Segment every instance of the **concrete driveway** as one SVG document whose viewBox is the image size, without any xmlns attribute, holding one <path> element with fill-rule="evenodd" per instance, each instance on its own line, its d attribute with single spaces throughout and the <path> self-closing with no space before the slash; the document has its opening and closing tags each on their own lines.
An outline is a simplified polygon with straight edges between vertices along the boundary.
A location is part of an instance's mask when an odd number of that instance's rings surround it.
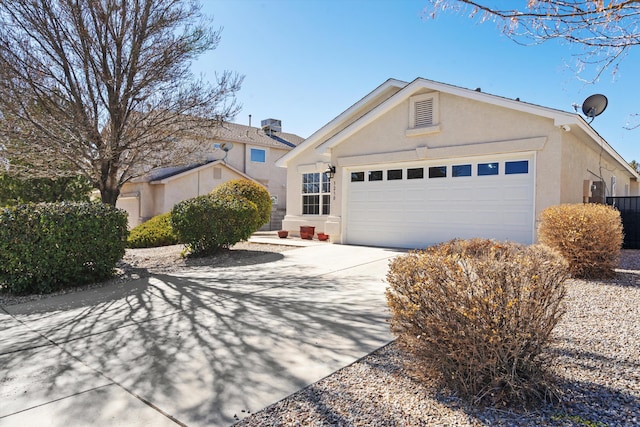
<svg viewBox="0 0 640 427">
<path fill-rule="evenodd" d="M 178 274 L 162 275 L 123 284 L 1 308 L 0 317 L 0 426 L 150 425 L 227 426 L 275 402 L 349 364 L 390 341 L 383 282 L 389 260 L 400 253 L 389 249 L 323 244 L 260 257 L 255 264 L 222 269 L 195 267 Z"/>
</svg>

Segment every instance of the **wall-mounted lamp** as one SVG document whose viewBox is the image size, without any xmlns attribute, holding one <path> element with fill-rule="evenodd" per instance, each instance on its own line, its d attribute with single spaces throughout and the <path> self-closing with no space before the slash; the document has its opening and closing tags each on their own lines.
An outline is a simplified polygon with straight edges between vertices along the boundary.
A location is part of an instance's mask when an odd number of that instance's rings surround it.
<svg viewBox="0 0 640 427">
<path fill-rule="evenodd" d="M 329 164 L 327 169 L 324 172 L 327 176 L 329 180 L 333 179 L 334 176 L 336 171 L 336 167 L 332 165 Z"/>
</svg>

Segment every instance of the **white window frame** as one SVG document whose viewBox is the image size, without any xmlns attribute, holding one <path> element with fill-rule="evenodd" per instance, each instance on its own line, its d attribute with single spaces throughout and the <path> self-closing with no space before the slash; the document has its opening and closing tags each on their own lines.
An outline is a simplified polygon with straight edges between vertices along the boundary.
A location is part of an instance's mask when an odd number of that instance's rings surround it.
<svg viewBox="0 0 640 427">
<path fill-rule="evenodd" d="M 435 133 L 440 131 L 439 118 L 439 96 L 438 92 L 432 92 L 413 96 L 409 98 L 409 127 L 406 131 L 406 136 L 417 136 L 426 134 Z M 432 112 L 431 125 L 425 126 L 416 126 L 416 104 L 426 101 L 431 101 Z"/>
<path fill-rule="evenodd" d="M 331 182 L 326 174 L 322 172 L 310 172 L 301 174 L 302 187 L 301 208 L 302 215 L 307 216 L 325 216 L 330 214 Z M 318 185 L 318 192 L 314 192 L 306 191 L 305 187 L 304 176 L 307 175 L 313 175 L 317 173 L 319 178 Z M 318 196 L 318 213 L 304 213 L 305 209 L 304 201 L 305 197 L 315 197 Z M 326 212 L 324 212 L 325 197 L 328 199 Z"/>
</svg>

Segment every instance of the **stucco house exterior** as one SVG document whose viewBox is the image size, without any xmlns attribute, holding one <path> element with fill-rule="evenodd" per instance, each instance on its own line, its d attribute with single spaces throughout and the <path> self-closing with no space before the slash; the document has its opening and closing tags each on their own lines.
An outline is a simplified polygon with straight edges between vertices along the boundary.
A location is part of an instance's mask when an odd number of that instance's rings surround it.
<svg viewBox="0 0 640 427">
<path fill-rule="evenodd" d="M 418 248 L 456 238 L 486 237 L 529 244 L 536 241 L 537 221 L 542 210 L 556 204 L 604 201 L 605 196 L 638 196 L 638 175 L 616 151 L 579 115 L 484 93 L 479 89 L 472 90 L 419 78 L 411 82 L 388 80 L 320 129 L 278 161 L 276 165 L 287 168 L 287 208 L 282 227 L 295 235 L 301 225 L 316 226 L 316 232 L 325 232 L 336 243 L 412 248 Z"/>
<path fill-rule="evenodd" d="M 240 178 L 249 179 L 264 185 L 272 196 L 273 206 L 271 222 L 263 227 L 267 229 L 280 229 L 286 206 L 286 171 L 274 165 L 277 161 L 303 141 L 303 137 L 281 131 L 281 121 L 272 119 L 263 120 L 260 128 L 233 123 L 223 123 L 211 137 L 202 142 L 202 161 L 189 165 L 157 169 L 141 177 L 133 180 L 123 185 L 116 206 L 127 211 L 129 215 L 129 227 L 133 227 L 157 215 L 170 211 L 175 204 L 184 200 L 209 193 L 215 187 L 224 182 Z"/>
</svg>

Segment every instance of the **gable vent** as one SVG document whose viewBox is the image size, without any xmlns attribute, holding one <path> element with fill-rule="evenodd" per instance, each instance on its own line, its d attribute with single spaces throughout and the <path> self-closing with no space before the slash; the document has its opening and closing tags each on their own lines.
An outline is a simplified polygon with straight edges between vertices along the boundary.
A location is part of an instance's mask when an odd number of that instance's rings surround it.
<svg viewBox="0 0 640 427">
<path fill-rule="evenodd" d="M 427 99 L 415 102 L 414 106 L 415 110 L 415 120 L 414 127 L 424 127 L 433 125 L 433 118 L 434 102 L 433 98 Z"/>
</svg>

